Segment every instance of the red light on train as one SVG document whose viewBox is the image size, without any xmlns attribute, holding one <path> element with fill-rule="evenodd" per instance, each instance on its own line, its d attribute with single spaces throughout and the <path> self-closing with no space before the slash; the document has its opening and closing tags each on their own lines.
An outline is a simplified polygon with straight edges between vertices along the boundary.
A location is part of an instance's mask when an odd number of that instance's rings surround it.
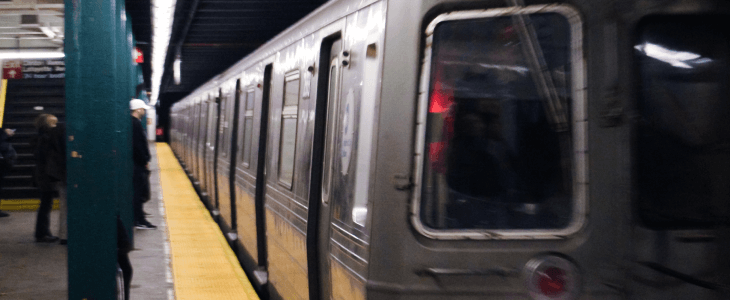
<svg viewBox="0 0 730 300">
<path fill-rule="evenodd" d="M 580 275 L 576 266 L 569 260 L 563 257 L 555 255 L 545 255 L 530 260 L 525 267 L 525 278 L 528 290 L 532 299 L 539 300 L 572 300 L 578 298 L 580 284 Z"/>
<path fill-rule="evenodd" d="M 544 294 L 549 296 L 554 297 L 558 296 L 565 292 L 565 271 L 558 268 L 552 267 L 545 270 L 543 274 L 539 274 L 538 284 L 540 291 Z"/>
</svg>

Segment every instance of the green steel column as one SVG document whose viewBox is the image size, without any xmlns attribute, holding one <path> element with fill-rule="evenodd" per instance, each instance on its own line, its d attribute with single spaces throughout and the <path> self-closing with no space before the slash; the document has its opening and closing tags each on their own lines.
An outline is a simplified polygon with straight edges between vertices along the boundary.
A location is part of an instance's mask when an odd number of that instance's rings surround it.
<svg viewBox="0 0 730 300">
<path fill-rule="evenodd" d="M 119 29 L 116 20 L 120 15 L 116 0 L 65 0 L 66 98 L 66 106 L 68 138 L 68 252 L 69 300 L 114 299 L 116 266 L 116 223 L 117 203 L 131 199 L 131 189 L 121 189 L 131 184 L 130 132 L 128 102 L 121 99 L 115 91 L 119 83 L 118 66 L 116 60 Z"/>
</svg>

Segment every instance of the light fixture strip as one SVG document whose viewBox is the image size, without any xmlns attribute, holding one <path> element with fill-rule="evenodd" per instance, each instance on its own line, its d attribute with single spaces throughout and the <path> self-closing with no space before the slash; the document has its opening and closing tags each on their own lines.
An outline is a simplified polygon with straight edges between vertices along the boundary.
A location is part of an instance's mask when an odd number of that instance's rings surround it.
<svg viewBox="0 0 730 300">
<path fill-rule="evenodd" d="M 8 52 L 2 51 L 4 52 L 0 52 L 0 60 L 7 59 L 43 59 L 62 58 L 66 56 L 63 52 L 41 51 L 12 52 Z"/>
<path fill-rule="evenodd" d="M 170 42 L 172 22 L 173 22 L 176 0 L 153 0 L 153 26 L 152 49 L 152 80 L 150 105 L 155 105 L 158 99 L 161 86 L 161 81 L 164 71 L 164 67 L 168 46 Z"/>
</svg>

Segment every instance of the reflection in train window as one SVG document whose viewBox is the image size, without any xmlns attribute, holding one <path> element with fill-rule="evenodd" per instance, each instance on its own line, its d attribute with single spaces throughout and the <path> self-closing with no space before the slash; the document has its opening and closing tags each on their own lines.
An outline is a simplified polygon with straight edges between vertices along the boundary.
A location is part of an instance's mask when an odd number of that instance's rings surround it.
<svg viewBox="0 0 730 300">
<path fill-rule="evenodd" d="M 653 17 L 643 20 L 638 27 L 639 37 L 634 47 L 639 77 L 638 110 L 640 115 L 637 136 L 637 178 L 639 215 L 645 224 L 653 228 L 704 228 L 719 224 L 728 224 L 727 208 L 730 201 L 730 190 L 727 183 L 730 178 L 730 108 L 730 73 L 730 31 L 721 17 L 710 17 L 672 16 L 668 17 Z"/>
<path fill-rule="evenodd" d="M 421 189 L 420 218 L 425 226 L 436 229 L 555 229 L 567 227 L 570 223 L 574 205 L 572 192 L 573 184 L 572 172 L 573 164 L 571 136 L 571 28 L 565 16 L 555 13 L 541 13 L 529 15 L 498 17 L 440 22 L 435 29 L 433 36 L 424 165 Z"/>
<path fill-rule="evenodd" d="M 280 152 L 279 159 L 279 182 L 285 186 L 291 188 L 293 178 L 296 146 L 297 122 L 299 90 L 300 85 L 299 72 L 287 75 L 284 87 L 284 95 L 282 112 Z"/>
</svg>

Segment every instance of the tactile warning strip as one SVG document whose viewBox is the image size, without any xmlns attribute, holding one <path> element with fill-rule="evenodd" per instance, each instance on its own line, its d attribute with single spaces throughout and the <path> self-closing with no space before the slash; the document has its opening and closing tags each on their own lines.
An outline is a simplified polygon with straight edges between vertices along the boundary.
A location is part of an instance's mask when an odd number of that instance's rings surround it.
<svg viewBox="0 0 730 300">
<path fill-rule="evenodd" d="M 222 233 L 198 197 L 192 185 L 167 144 L 157 143 L 157 152 L 160 169 L 161 186 L 168 230 L 173 278 L 174 278 L 175 298 L 179 300 L 198 299 L 259 299 L 252 286 L 245 275 L 235 255 L 227 243 Z"/>
</svg>

